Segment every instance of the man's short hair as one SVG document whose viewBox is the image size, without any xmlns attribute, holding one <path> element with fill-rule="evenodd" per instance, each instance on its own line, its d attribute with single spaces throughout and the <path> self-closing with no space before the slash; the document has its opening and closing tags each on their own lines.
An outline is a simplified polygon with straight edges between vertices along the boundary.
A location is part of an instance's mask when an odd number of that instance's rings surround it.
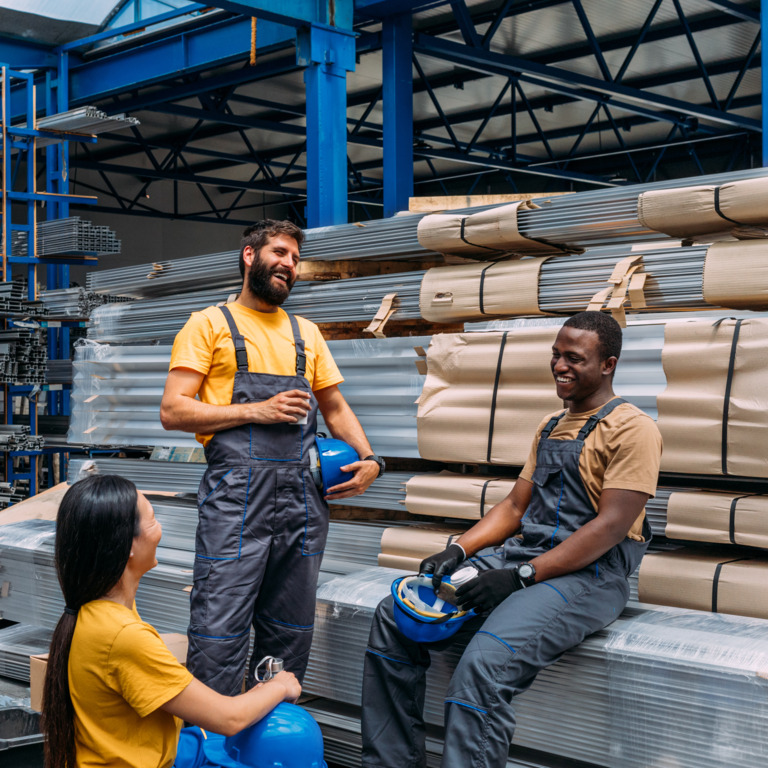
<svg viewBox="0 0 768 768">
<path fill-rule="evenodd" d="M 622 329 L 618 322 L 609 314 L 597 311 L 583 311 L 567 319 L 563 327 L 569 327 L 581 330 L 592 331 L 598 335 L 600 351 L 603 359 L 611 357 L 620 358 L 622 346 Z"/>
<path fill-rule="evenodd" d="M 304 239 L 304 234 L 301 228 L 292 222 L 285 220 L 280 221 L 267 219 L 255 223 L 244 230 L 241 239 L 239 262 L 241 277 L 245 277 L 244 249 L 249 246 L 253 248 L 255 254 L 258 255 L 261 249 L 271 237 L 278 235 L 286 235 L 295 239 L 300 249 Z"/>
</svg>

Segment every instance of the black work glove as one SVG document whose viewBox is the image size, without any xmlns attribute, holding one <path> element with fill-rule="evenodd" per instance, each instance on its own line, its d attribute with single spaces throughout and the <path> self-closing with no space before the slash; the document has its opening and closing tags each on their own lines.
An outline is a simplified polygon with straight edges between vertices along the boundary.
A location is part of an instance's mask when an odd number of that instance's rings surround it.
<svg viewBox="0 0 768 768">
<path fill-rule="evenodd" d="M 458 544 L 452 544 L 443 551 L 430 556 L 424 559 L 419 566 L 419 574 L 433 574 L 432 582 L 435 592 L 439 587 L 443 576 L 452 573 L 465 558 L 464 550 Z"/>
<path fill-rule="evenodd" d="M 512 593 L 524 587 L 516 568 L 507 568 L 488 570 L 481 573 L 475 578 L 459 587 L 456 592 L 456 601 L 461 610 L 469 610 L 473 608 L 478 612 L 490 611 L 498 605 Z"/>
</svg>

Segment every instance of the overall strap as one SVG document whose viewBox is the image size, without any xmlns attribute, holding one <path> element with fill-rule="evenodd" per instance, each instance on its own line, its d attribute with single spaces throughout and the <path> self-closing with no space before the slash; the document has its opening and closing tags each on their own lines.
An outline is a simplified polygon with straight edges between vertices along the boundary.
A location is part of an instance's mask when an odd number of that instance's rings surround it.
<svg viewBox="0 0 768 768">
<path fill-rule="evenodd" d="M 305 377 L 306 365 L 305 343 L 301 335 L 299 325 L 295 316 L 290 313 L 286 313 L 290 319 L 296 350 L 296 375 Z"/>
<path fill-rule="evenodd" d="M 555 427 L 563 417 L 567 411 L 563 411 L 563 412 L 551 418 L 545 426 L 540 434 L 540 440 L 547 439 Z"/>
<path fill-rule="evenodd" d="M 583 441 L 594 429 L 600 421 L 608 415 L 618 406 L 627 402 L 622 398 L 615 398 L 606 404 L 596 413 L 589 417 L 587 421 L 578 433 L 577 439 Z"/>
<path fill-rule="evenodd" d="M 247 351 L 244 338 L 238 329 L 235 321 L 230 311 L 226 305 L 219 307 L 228 324 L 235 349 L 236 362 L 238 371 L 244 372 L 248 372 L 249 368 Z"/>
</svg>

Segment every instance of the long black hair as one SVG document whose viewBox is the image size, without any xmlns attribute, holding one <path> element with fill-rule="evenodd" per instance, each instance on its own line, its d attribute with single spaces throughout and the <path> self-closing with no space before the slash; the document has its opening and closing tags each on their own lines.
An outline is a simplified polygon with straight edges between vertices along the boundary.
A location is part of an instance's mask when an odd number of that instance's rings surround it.
<svg viewBox="0 0 768 768">
<path fill-rule="evenodd" d="M 119 582 L 128 562 L 133 538 L 139 533 L 138 498 L 136 487 L 131 481 L 116 475 L 94 475 L 72 485 L 64 496 L 58 510 L 55 543 L 55 563 L 59 581 L 68 611 L 77 612 L 86 603 L 103 597 Z M 75 768 L 74 713 L 68 678 L 68 661 L 77 619 L 76 613 L 64 612 L 59 620 L 52 638 L 43 694 L 42 728 L 47 737 L 45 745 L 45 768 Z"/>
</svg>

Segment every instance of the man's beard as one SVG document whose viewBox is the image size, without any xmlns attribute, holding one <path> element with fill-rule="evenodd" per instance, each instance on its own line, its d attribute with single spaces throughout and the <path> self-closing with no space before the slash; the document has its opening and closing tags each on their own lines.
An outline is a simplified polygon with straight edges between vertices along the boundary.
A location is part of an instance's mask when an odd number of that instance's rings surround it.
<svg viewBox="0 0 768 768">
<path fill-rule="evenodd" d="M 272 282 L 273 271 L 268 267 L 257 257 L 252 264 L 248 272 L 248 287 L 255 296 L 266 303 L 275 306 L 280 306 L 288 296 L 295 281 L 291 280 L 285 284 Z"/>
</svg>

